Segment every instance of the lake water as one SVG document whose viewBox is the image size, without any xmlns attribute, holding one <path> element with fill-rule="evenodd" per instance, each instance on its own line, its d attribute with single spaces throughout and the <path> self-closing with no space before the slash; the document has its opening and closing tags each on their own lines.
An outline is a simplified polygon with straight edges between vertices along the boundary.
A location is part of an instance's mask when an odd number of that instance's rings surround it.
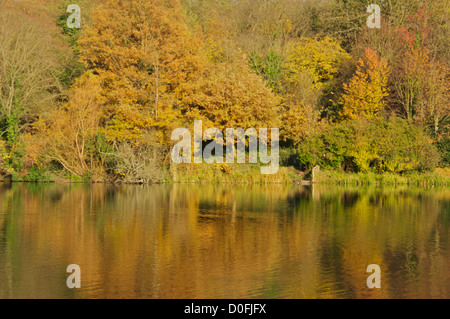
<svg viewBox="0 0 450 319">
<path fill-rule="evenodd" d="M 141 186 L 24 184 L 1 184 L 0 189 L 0 298 L 450 298 L 450 189 L 397 187 L 278 186 L 164 185 Z M 370 263 L 381 266 L 381 289 L 368 289 L 366 282 L 369 274 L 365 271 Z M 81 270 L 81 289 L 69 289 L 66 284 L 68 264 L 78 264 Z"/>
</svg>

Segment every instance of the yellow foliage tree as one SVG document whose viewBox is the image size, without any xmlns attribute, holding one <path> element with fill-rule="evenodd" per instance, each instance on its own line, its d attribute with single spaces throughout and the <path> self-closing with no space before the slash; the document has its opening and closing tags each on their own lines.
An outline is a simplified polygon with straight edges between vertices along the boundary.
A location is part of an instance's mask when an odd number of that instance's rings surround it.
<svg viewBox="0 0 450 319">
<path fill-rule="evenodd" d="M 320 123 L 320 112 L 318 108 L 318 102 L 323 90 L 329 82 L 334 79 L 339 67 L 342 63 L 350 58 L 349 54 L 344 51 L 337 40 L 326 36 L 323 38 L 311 38 L 303 37 L 289 45 L 286 60 L 283 66 L 284 80 L 284 96 L 283 111 L 281 117 L 283 124 L 282 135 L 285 140 L 290 140 L 296 144 L 305 138 L 315 133 L 319 129 Z"/>
<path fill-rule="evenodd" d="M 55 161 L 61 164 L 67 171 L 76 176 L 82 177 L 86 175 L 92 176 L 92 178 L 101 180 L 103 172 L 102 164 L 97 157 L 96 151 L 94 147 L 95 142 L 95 138 L 99 131 L 101 122 L 103 98 L 101 95 L 101 86 L 100 79 L 91 73 L 87 73 L 77 81 L 69 93 L 69 100 L 59 108 L 54 110 L 49 116 L 47 121 L 37 121 L 34 126 L 37 131 L 36 137 L 40 142 L 45 141 L 40 147 L 43 151 L 42 154 L 46 162 Z"/>
<path fill-rule="evenodd" d="M 319 128 L 320 112 L 318 108 L 318 100 L 322 91 L 314 86 L 313 80 L 311 75 L 307 73 L 300 73 L 296 78 L 298 82 L 294 85 L 290 85 L 288 91 L 284 96 L 284 101 L 281 114 L 282 127 L 281 134 L 284 140 L 290 140 L 295 144 L 299 143 L 303 139 L 316 133 Z"/>
<path fill-rule="evenodd" d="M 289 46 L 287 57 L 284 67 L 286 75 L 286 79 L 288 83 L 294 83 L 299 81 L 299 77 L 305 72 L 309 74 L 312 78 L 313 83 L 316 88 L 323 88 L 326 83 L 333 79 L 338 70 L 339 64 L 351 57 L 341 48 L 339 41 L 327 36 L 323 38 L 313 38 L 303 37 Z"/>
<path fill-rule="evenodd" d="M 349 83 L 344 85 L 344 93 L 342 97 L 343 108 L 341 115 L 344 119 L 351 119 L 360 117 L 364 117 L 370 119 L 377 118 L 382 110 L 385 108 L 385 103 L 384 98 L 388 96 L 387 87 L 389 72 L 389 67 L 386 60 L 379 57 L 373 49 L 366 49 L 364 58 L 359 60 L 356 71 Z"/>
</svg>

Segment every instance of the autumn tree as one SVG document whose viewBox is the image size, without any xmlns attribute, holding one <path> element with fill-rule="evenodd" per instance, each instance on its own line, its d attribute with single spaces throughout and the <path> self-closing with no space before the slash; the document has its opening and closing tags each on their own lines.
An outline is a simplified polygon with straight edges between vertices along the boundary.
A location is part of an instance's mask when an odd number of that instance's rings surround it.
<svg viewBox="0 0 450 319">
<path fill-rule="evenodd" d="M 434 17 L 429 13 L 433 8 L 442 5 L 439 1 L 432 6 L 427 2 L 423 4 L 407 18 L 403 25 L 397 29 L 397 38 L 402 47 L 402 58 L 393 72 L 393 84 L 395 100 L 401 115 L 409 120 L 413 120 L 424 128 L 428 127 L 433 136 L 439 139 L 445 131 L 445 127 L 449 125 L 449 110 L 448 106 L 449 96 L 449 65 L 441 57 L 446 55 L 440 52 L 441 46 L 436 47 L 434 43 L 439 42 L 436 32 L 439 28 L 433 21 Z M 430 27 L 434 24 L 434 28 Z"/>
<path fill-rule="evenodd" d="M 321 89 L 328 81 L 332 80 L 338 70 L 339 64 L 343 61 L 349 58 L 348 54 L 342 49 L 338 40 L 326 36 L 323 38 L 302 38 L 294 42 L 290 45 L 285 64 L 286 82 L 296 82 L 296 77 L 305 72 L 312 77 L 314 86 Z"/>
<path fill-rule="evenodd" d="M 190 81 L 196 73 L 201 63 L 197 53 L 202 44 L 201 37 L 195 36 L 188 27 L 177 0 L 157 0 L 153 1 L 139 0 L 124 1 L 108 0 L 92 11 L 92 25 L 87 27 L 79 42 L 82 58 L 87 68 L 93 70 L 101 79 L 103 93 L 106 97 L 105 107 L 108 129 L 106 133 L 110 141 L 138 140 L 141 135 L 151 128 L 158 128 L 162 133 L 167 132 L 179 116 L 178 100 L 182 95 L 181 84 Z M 164 134 L 159 138 L 163 142 Z"/>
<path fill-rule="evenodd" d="M 283 135 L 285 140 L 290 140 L 296 143 L 309 136 L 317 131 L 321 113 L 319 102 L 324 90 L 331 84 L 338 72 L 339 68 L 342 63 L 350 58 L 349 54 L 342 49 L 338 40 L 326 36 L 322 38 L 317 37 L 313 38 L 304 37 L 292 42 L 288 45 L 287 56 L 283 65 L 283 95 L 284 99 L 282 116 L 283 126 Z"/>
<path fill-rule="evenodd" d="M 387 88 L 387 84 L 389 73 L 389 68 L 386 59 L 379 57 L 373 49 L 366 49 L 364 58 L 359 60 L 356 71 L 349 83 L 344 85 L 344 93 L 342 97 L 342 102 L 343 106 L 341 114 L 342 118 L 347 119 L 351 119 L 361 117 L 371 119 L 379 117 L 380 113 L 386 106 L 384 98 L 388 95 Z"/>
<path fill-rule="evenodd" d="M 445 135 L 449 136 L 450 126 L 450 69 L 443 63 L 439 61 L 433 60 L 426 65 L 427 76 L 425 79 L 424 102 L 420 113 L 422 121 L 429 127 L 435 138 L 439 139 Z"/>
<path fill-rule="evenodd" d="M 83 177 L 88 176 L 100 181 L 104 171 L 96 141 L 100 128 L 100 123 L 102 115 L 102 106 L 104 99 L 101 94 L 102 90 L 100 78 L 90 73 L 86 73 L 82 78 L 78 79 L 68 94 L 68 101 L 64 103 L 61 107 L 54 110 L 47 119 L 35 122 L 34 127 L 37 132 L 36 137 L 42 142 L 40 146 L 42 150 L 41 153 L 46 163 L 54 162 L 58 163 L 74 176 Z"/>
<path fill-rule="evenodd" d="M 4 119 L 28 121 L 38 113 L 50 108 L 58 92 L 59 85 L 56 79 L 59 68 L 60 55 L 63 50 L 57 51 L 61 44 L 52 32 L 56 32 L 56 27 L 47 26 L 51 31 L 46 28 L 45 21 L 35 16 L 25 14 L 17 8 L 8 8 L 5 4 L 1 4 L 0 22 L 0 114 Z"/>
<path fill-rule="evenodd" d="M 215 127 L 225 131 L 226 128 L 270 128 L 279 127 L 278 119 L 279 99 L 265 84 L 263 80 L 251 71 L 245 59 L 231 63 L 223 63 L 211 64 L 209 71 L 196 81 L 186 86 L 186 95 L 183 100 L 183 109 L 186 119 L 191 121 L 195 119 L 203 119 L 207 127 Z"/>
</svg>

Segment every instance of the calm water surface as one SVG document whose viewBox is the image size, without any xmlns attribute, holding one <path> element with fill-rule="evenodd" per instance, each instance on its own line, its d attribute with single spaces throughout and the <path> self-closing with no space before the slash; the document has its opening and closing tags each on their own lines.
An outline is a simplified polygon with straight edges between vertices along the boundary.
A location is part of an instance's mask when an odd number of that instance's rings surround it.
<svg viewBox="0 0 450 319">
<path fill-rule="evenodd" d="M 237 186 L 181 185 L 128 186 L 83 185 L 0 184 L 0 298 L 450 298 L 450 190 L 435 188 L 384 187 L 288 186 Z M 381 268 L 381 289 L 368 290 L 366 269 L 369 264 L 378 264 Z M 78 264 L 81 268 L 81 289 L 67 289 L 68 264 Z"/>
</svg>

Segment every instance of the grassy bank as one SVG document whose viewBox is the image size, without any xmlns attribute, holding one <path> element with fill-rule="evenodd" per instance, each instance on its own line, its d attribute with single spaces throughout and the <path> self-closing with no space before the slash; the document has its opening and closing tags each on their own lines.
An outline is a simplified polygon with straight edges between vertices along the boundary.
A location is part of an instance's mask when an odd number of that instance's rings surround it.
<svg viewBox="0 0 450 319">
<path fill-rule="evenodd" d="M 185 164 L 175 165 L 164 171 L 160 180 L 154 182 L 159 183 L 214 183 L 237 184 L 286 184 L 306 182 L 311 181 L 311 173 L 302 172 L 292 167 L 280 167 L 276 174 L 268 175 L 261 174 L 261 165 L 257 164 L 203 164 Z M 335 170 L 324 170 L 317 173 L 315 182 L 323 184 L 354 185 L 383 185 L 450 186 L 450 168 L 439 168 L 432 172 L 420 173 L 416 172 L 402 175 L 389 173 L 377 174 L 371 172 L 367 173 L 354 173 Z M 22 177 L 16 174 L 6 177 L 0 177 L 1 182 L 22 182 L 67 183 L 110 183 L 119 182 L 111 179 L 94 179 L 88 175 L 82 178 L 58 172 L 39 171 L 41 172 L 32 172 Z"/>
<path fill-rule="evenodd" d="M 256 164 L 182 164 L 173 167 L 171 171 L 171 179 L 173 182 L 190 183 L 225 183 L 248 184 L 267 184 L 290 183 L 296 179 L 295 170 L 291 170 L 286 167 L 281 167 L 276 174 L 268 175 L 261 174 L 260 165 Z"/>
<path fill-rule="evenodd" d="M 318 173 L 317 182 L 322 183 L 346 185 L 397 185 L 440 186 L 450 186 L 450 168 L 443 169 L 437 169 L 433 172 L 419 173 L 411 173 L 402 175 L 387 173 L 380 174 L 370 173 L 349 173 L 338 171 L 326 171 Z"/>
</svg>

